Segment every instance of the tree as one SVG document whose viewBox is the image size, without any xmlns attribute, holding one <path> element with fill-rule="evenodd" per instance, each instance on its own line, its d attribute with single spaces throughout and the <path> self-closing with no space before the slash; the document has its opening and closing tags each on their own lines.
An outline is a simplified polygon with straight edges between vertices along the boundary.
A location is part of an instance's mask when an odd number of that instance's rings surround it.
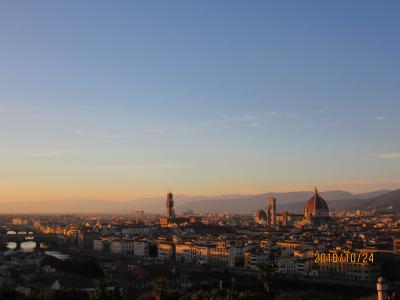
<svg viewBox="0 0 400 300">
<path fill-rule="evenodd" d="M 103 281 L 98 281 L 94 292 L 92 295 L 91 300 L 111 300 L 112 298 L 112 296 L 107 292 L 106 287 L 106 283 Z"/>
<path fill-rule="evenodd" d="M 258 276 L 263 285 L 263 286 L 268 297 L 268 299 L 274 299 L 275 297 L 274 298 L 273 286 L 277 279 L 278 279 L 277 270 L 277 266 L 273 261 L 269 261 L 269 262 L 262 264 L 261 263 L 258 267 L 259 271 Z"/>
<path fill-rule="evenodd" d="M 78 290 L 79 289 L 68 289 L 66 290 L 46 290 L 42 291 L 38 294 L 31 294 L 28 298 L 28 299 L 33 300 L 89 300 L 88 295 L 86 292 Z"/>
<path fill-rule="evenodd" d="M 114 289 L 114 291 L 113 300 L 121 300 L 122 298 L 121 292 L 120 289 L 118 285 L 116 285 Z"/>
<path fill-rule="evenodd" d="M 18 293 L 14 288 L 4 288 L 0 290 L 0 299 L 3 300 L 3 299 L 6 300 L 18 299 L 19 294 Z"/>
<path fill-rule="evenodd" d="M 265 300 L 265 296 L 257 293 L 252 293 L 248 291 L 242 292 L 237 291 L 239 290 L 229 289 L 211 289 L 209 290 L 203 290 L 191 291 L 180 297 L 179 300 L 261 300 Z"/>
<path fill-rule="evenodd" d="M 154 291 L 154 298 L 156 299 L 169 300 L 178 299 L 179 297 L 179 292 L 171 286 L 170 282 L 167 279 L 163 278 L 156 278 L 152 283 Z"/>
<path fill-rule="evenodd" d="M 139 300 L 155 300 L 155 298 L 153 294 L 154 293 L 146 293 L 141 295 L 136 299 Z"/>
</svg>

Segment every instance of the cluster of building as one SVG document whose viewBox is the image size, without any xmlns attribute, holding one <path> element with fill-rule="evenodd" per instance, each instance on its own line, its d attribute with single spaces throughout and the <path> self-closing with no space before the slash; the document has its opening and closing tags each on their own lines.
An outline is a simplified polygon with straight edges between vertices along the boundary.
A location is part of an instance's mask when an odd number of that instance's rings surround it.
<svg viewBox="0 0 400 300">
<path fill-rule="evenodd" d="M 257 271 L 260 264 L 273 261 L 276 263 L 278 272 L 288 277 L 299 277 L 312 280 L 355 281 L 362 283 L 374 282 L 382 270 L 382 266 L 378 261 L 399 261 L 399 241 L 393 237 L 400 228 L 400 218 L 396 215 L 384 217 L 393 219 L 393 223 L 389 223 L 392 230 L 381 233 L 385 227 L 377 215 L 360 216 L 357 212 L 352 216 L 336 216 L 330 213 L 326 202 L 315 189 L 315 194 L 305 203 L 303 214 L 293 214 L 285 211 L 277 214 L 276 205 L 277 198 L 267 199 L 267 209 L 256 212 L 253 220 L 243 216 L 225 216 L 217 222 L 212 222 L 203 216 L 176 216 L 173 208 L 174 202 L 172 192 L 167 193 L 166 216 L 161 218 L 158 225 L 147 226 L 137 225 L 117 230 L 112 234 L 89 230 L 81 230 L 78 234 L 78 242 L 82 247 L 91 248 L 95 251 L 164 263 L 208 265 L 223 268 Z M 376 253 L 378 262 L 350 262 L 333 263 L 325 262 L 315 263 L 315 255 L 320 252 L 329 253 L 360 253 L 371 252 Z"/>
<path fill-rule="evenodd" d="M 293 226 L 314 225 L 318 225 L 325 224 L 331 222 L 331 218 L 329 216 L 329 211 L 328 206 L 324 199 L 320 195 L 315 187 L 315 192 L 313 196 L 307 201 L 305 205 L 303 214 L 289 213 L 285 210 L 281 213 L 277 213 L 276 207 L 276 203 L 277 199 L 273 197 L 268 199 L 268 205 L 266 210 L 260 210 L 255 213 L 255 220 L 258 224 L 262 224 L 272 226 Z"/>
<path fill-rule="evenodd" d="M 114 262 L 116 267 L 123 260 L 129 274 L 137 273 L 140 266 L 153 265 L 163 266 L 172 272 L 175 268 L 191 269 L 207 265 L 219 271 L 227 270 L 236 276 L 247 274 L 257 274 L 260 264 L 271 263 L 276 264 L 276 271 L 286 278 L 312 282 L 316 281 L 365 286 L 374 285 L 380 274 L 394 280 L 400 280 L 400 214 L 396 212 L 386 213 L 360 211 L 350 212 L 330 212 L 326 202 L 316 190 L 314 194 L 305 202 L 303 213 L 277 212 L 277 198 L 268 198 L 266 209 L 257 211 L 254 215 L 230 215 L 226 214 L 200 215 L 189 213 L 178 217 L 174 210 L 174 198 L 171 192 L 167 194 L 165 216 L 139 214 L 134 217 L 128 216 L 78 216 L 59 218 L 39 216 L 32 220 L 18 220 L 18 224 L 31 224 L 34 229 L 46 234 L 50 233 L 59 236 L 60 249 L 76 249 L 77 253 L 81 253 Z M 319 252 L 332 255 L 373 253 L 374 261 L 341 261 L 333 263 L 328 261 L 316 261 L 316 256 Z"/>
</svg>

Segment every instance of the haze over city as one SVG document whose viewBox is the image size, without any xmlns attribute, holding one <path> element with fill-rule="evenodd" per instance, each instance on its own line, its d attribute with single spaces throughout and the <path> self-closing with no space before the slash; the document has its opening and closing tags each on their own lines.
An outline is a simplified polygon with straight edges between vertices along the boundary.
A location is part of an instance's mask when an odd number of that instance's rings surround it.
<svg viewBox="0 0 400 300">
<path fill-rule="evenodd" d="M 241 1 L 161 2 L 105 2 L 55 1 L 29 2 L 11 1 L 0 4 L 0 34 L 2 41 L 0 52 L 0 203 L 39 201 L 84 200 L 128 201 L 146 197 L 163 197 L 170 187 L 177 194 L 204 196 L 230 194 L 252 195 L 270 192 L 312 191 L 316 184 L 321 191 L 342 190 L 357 193 L 400 188 L 400 141 L 399 137 L 400 79 L 399 2 L 386 0 L 385 4 L 358 1 L 269 3 L 257 1 L 251 5 Z"/>
</svg>

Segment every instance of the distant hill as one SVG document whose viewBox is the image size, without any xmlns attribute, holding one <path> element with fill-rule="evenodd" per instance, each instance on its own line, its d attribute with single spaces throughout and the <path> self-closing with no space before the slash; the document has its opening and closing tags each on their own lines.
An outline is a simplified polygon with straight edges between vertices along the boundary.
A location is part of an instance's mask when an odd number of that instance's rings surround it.
<svg viewBox="0 0 400 300">
<path fill-rule="evenodd" d="M 362 209 L 375 209 L 379 211 L 392 210 L 400 210 L 400 189 L 398 190 L 392 191 L 379 196 L 368 199 L 363 201 L 363 200 L 359 201 L 355 203 L 355 207 Z"/>
<path fill-rule="evenodd" d="M 383 190 L 370 193 L 354 195 L 350 198 L 345 199 L 331 200 L 326 199 L 328 206 L 330 210 L 354 210 L 358 209 L 365 210 L 370 210 L 375 209 L 381 211 L 390 210 L 400 210 L 400 190 L 391 191 Z M 304 207 L 304 202 L 299 202 L 295 203 L 292 203 L 286 206 L 286 209 L 293 212 L 302 211 Z"/>
<path fill-rule="evenodd" d="M 176 211 L 181 212 L 187 210 L 192 210 L 199 213 L 206 212 L 222 212 L 235 213 L 246 213 L 265 208 L 267 204 L 266 200 L 272 196 L 277 198 L 277 209 L 281 211 L 284 207 L 289 211 L 302 211 L 304 207 L 305 202 L 312 196 L 313 192 L 309 191 L 304 191 L 300 192 L 276 193 L 268 193 L 251 196 L 245 196 L 233 198 L 215 199 L 192 201 L 181 204 L 176 200 Z M 328 191 L 319 193 L 327 201 L 342 201 L 342 199 L 367 199 L 376 196 L 385 194 L 389 190 L 382 190 L 368 193 L 358 194 L 354 194 L 344 191 Z"/>
<path fill-rule="evenodd" d="M 209 196 L 195 196 L 175 195 L 175 208 L 178 214 L 191 209 L 195 213 L 212 212 L 247 213 L 266 208 L 267 205 L 266 200 L 272 196 L 277 198 L 277 208 L 279 212 L 284 208 L 290 212 L 302 211 L 305 203 L 311 196 L 314 193 L 310 191 L 302 191 L 298 192 L 278 193 L 267 193 L 256 195 L 231 195 Z M 63 201 L 23 202 L 0 203 L 0 213 L 102 213 L 132 213 L 138 210 L 142 210 L 148 213 L 163 213 L 165 206 L 165 196 L 139 199 L 133 201 L 125 202 L 119 202 L 100 200 L 82 200 L 82 199 Z M 321 192 L 321 196 L 327 201 L 330 209 L 346 209 L 351 210 L 357 208 L 367 208 L 375 205 L 376 209 L 384 209 L 392 205 L 394 209 L 400 209 L 400 190 L 396 191 L 392 191 L 383 190 L 369 193 L 359 194 L 354 194 L 344 191 L 331 191 Z"/>
<path fill-rule="evenodd" d="M 127 212 L 131 213 L 138 210 L 142 210 L 148 213 L 163 213 L 165 210 L 165 200 L 166 194 L 158 197 L 138 199 L 133 201 L 120 202 L 101 200 L 84 200 L 86 199 L 44 201 L 36 202 L 22 202 L 0 203 L 0 213 L 122 213 Z M 176 212 L 181 212 L 191 209 L 197 212 L 203 211 L 202 206 L 208 207 L 208 202 L 212 211 L 216 211 L 225 210 L 231 212 L 242 212 L 243 208 L 253 202 L 252 207 L 265 206 L 265 199 L 273 195 L 275 196 L 282 195 L 280 200 L 286 203 L 298 201 L 299 197 L 304 197 L 304 195 L 311 195 L 311 192 L 302 192 L 298 193 L 268 193 L 254 196 L 233 194 L 231 195 L 209 196 L 196 196 L 174 195 L 175 205 Z M 345 197 L 352 194 L 345 192 L 329 192 L 333 198 L 338 197 Z M 229 204 L 233 201 L 238 203 L 235 209 L 229 209 Z M 220 208 L 214 203 L 224 203 Z"/>
</svg>

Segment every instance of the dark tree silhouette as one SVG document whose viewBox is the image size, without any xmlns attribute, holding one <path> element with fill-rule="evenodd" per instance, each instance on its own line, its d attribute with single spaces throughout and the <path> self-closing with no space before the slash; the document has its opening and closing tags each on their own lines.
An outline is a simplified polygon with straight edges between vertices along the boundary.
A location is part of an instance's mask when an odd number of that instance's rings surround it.
<svg viewBox="0 0 400 300">
<path fill-rule="evenodd" d="M 269 262 L 262 264 L 259 265 L 258 268 L 259 271 L 258 276 L 263 285 L 263 286 L 268 297 L 268 299 L 275 299 L 274 294 L 273 287 L 278 278 L 277 270 L 277 266 L 273 261 L 269 261 Z"/>
</svg>

